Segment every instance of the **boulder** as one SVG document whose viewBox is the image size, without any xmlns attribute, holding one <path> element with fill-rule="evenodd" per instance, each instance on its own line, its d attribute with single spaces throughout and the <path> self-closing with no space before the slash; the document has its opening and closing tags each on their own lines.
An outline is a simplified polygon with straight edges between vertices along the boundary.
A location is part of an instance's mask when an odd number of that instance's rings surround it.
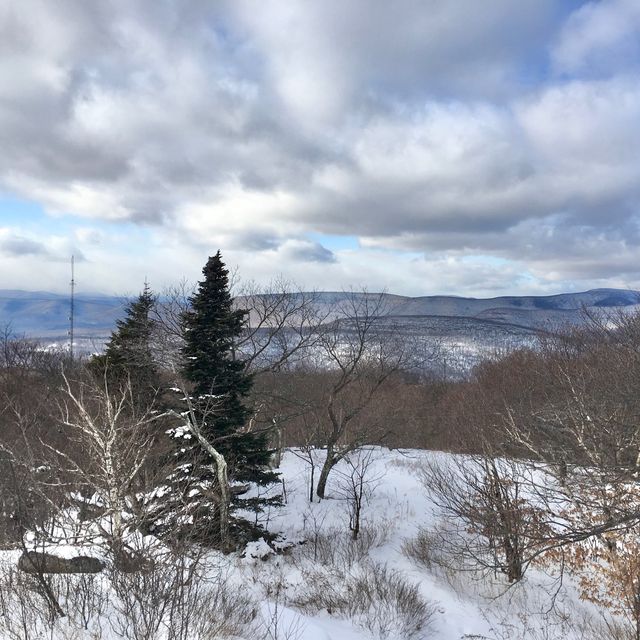
<svg viewBox="0 0 640 640">
<path fill-rule="evenodd" d="M 97 558 L 86 556 L 78 556 L 70 558 L 59 557 L 52 554 L 33 551 L 30 551 L 21 555 L 18 561 L 18 568 L 25 573 L 52 573 L 56 574 L 65 573 L 99 573 L 105 568 L 105 564 Z"/>
</svg>

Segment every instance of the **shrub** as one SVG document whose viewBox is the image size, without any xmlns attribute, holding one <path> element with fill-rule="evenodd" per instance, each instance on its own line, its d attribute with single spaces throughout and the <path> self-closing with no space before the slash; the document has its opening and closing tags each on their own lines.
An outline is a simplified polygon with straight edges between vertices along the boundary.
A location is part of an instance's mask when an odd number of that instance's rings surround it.
<svg viewBox="0 0 640 640">
<path fill-rule="evenodd" d="M 371 549 L 381 546 L 388 540 L 389 528 L 383 525 L 374 527 L 367 525 L 361 526 L 358 538 L 354 540 L 350 534 L 339 528 L 330 528 L 325 531 L 316 530 L 309 534 L 305 544 L 300 546 L 298 554 L 319 564 L 326 566 L 332 566 L 350 568 L 368 558 Z"/>
<path fill-rule="evenodd" d="M 363 566 L 342 575 L 338 572 L 330 573 L 311 573 L 307 575 L 307 591 L 302 593 L 295 601 L 295 605 L 312 614 L 324 609 L 330 614 L 346 617 L 381 640 L 394 637 L 400 637 L 407 640 L 421 640 L 427 637 L 431 622 L 435 614 L 435 606 L 422 598 L 417 585 L 409 583 L 399 572 L 382 565 L 371 564 Z"/>
<path fill-rule="evenodd" d="M 441 566 L 444 562 L 442 544 L 441 538 L 436 534 L 424 529 L 420 529 L 416 537 L 405 541 L 402 548 L 404 554 L 429 570 L 433 569 L 437 566 Z"/>
</svg>

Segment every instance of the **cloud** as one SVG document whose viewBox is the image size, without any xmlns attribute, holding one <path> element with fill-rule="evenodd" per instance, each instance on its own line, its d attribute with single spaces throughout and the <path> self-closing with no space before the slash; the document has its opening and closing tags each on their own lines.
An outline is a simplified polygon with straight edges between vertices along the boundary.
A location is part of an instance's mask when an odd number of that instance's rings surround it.
<svg viewBox="0 0 640 640">
<path fill-rule="evenodd" d="M 502 272 L 513 286 L 547 287 L 547 282 L 640 280 L 638 223 L 640 188 L 640 93 L 638 79 L 640 14 L 633 0 L 610 0 L 562 5 L 548 0 L 490 0 L 479 9 L 475 0 L 400 0 L 395 3 L 274 1 L 224 0 L 220 2 L 113 2 L 106 6 L 77 0 L 26 0 L 0 5 L 0 190 L 43 204 L 50 216 L 76 220 L 82 229 L 55 250 L 42 238 L 21 232 L 5 253 L 59 257 L 71 248 L 84 251 L 90 263 L 117 255 L 123 268 L 138 268 L 130 242 L 116 241 L 116 229 L 125 222 L 146 230 L 144 257 L 152 247 L 179 276 L 220 246 L 246 269 L 281 270 L 327 284 L 327 274 L 335 284 L 370 273 L 374 283 L 404 286 L 402 280 L 385 277 L 373 262 L 393 253 L 395 266 L 468 290 L 486 263 L 486 283 Z M 357 236 L 361 252 L 334 251 L 308 240 L 309 234 Z M 445 273 L 463 274 L 471 265 L 466 283 Z M 157 280 L 170 275 L 164 267 L 157 267 Z"/>
<path fill-rule="evenodd" d="M 563 220 L 563 224 L 595 237 L 604 230 L 633 226 L 636 215 L 640 181 L 640 163 L 636 150 L 640 142 L 640 92 L 637 84 L 619 78 L 611 81 L 578 81 L 540 91 L 505 108 L 482 104 L 431 105 L 410 117 L 381 118 L 371 123 L 353 142 L 353 167 L 327 169 L 318 179 L 316 192 L 312 192 L 303 215 L 324 233 L 352 233 L 361 236 L 365 243 L 415 250 L 473 248 L 482 252 L 495 249 L 495 234 L 502 234 L 505 253 L 513 243 L 505 233 L 527 222 Z"/>
<path fill-rule="evenodd" d="M 9 235 L 5 237 L 0 237 L 0 249 L 5 255 L 13 257 L 23 256 L 27 255 L 32 256 L 48 256 L 49 252 L 45 245 L 39 242 L 19 236 L 13 235 Z"/>
<path fill-rule="evenodd" d="M 270 84 L 290 114 L 302 123 L 334 123 L 359 110 L 375 109 L 378 102 L 420 100 L 430 96 L 450 96 L 485 97 L 509 93 L 520 66 L 525 65 L 553 28 L 554 3 L 544 0 L 525 0 L 515 5 L 507 0 L 494 0 L 484 4 L 480 12 L 474 0 L 460 0 L 454 3 L 443 0 L 402 0 L 392 3 L 372 3 L 365 0 L 353 0 L 349 3 L 333 0 L 312 4 L 299 0 L 283 3 L 273 0 L 262 3 L 262 12 L 249 0 L 229 3 L 240 24 L 263 57 Z"/>
<path fill-rule="evenodd" d="M 286 258 L 293 261 L 298 262 L 333 263 L 337 261 L 335 254 L 319 243 L 303 240 L 289 240 L 282 246 L 282 251 Z"/>
<path fill-rule="evenodd" d="M 19 230 L 10 228 L 0 228 L 0 254 L 12 260 L 24 258 L 40 263 L 69 262 L 72 253 L 78 263 L 86 260 L 83 252 L 65 237 L 52 235 L 44 239 L 23 235 Z"/>
<path fill-rule="evenodd" d="M 428 10 L 414 1 L 372 8 L 369 3 L 266 3 L 258 13 L 251 3 L 233 2 L 211 9 L 207 3 L 139 3 L 116 2 L 109 14 L 98 5 L 68 0 L 53 8 L 41 0 L 27 0 L 29 10 L 3 12 L 4 30 L 12 35 L 4 42 L 1 75 L 0 141 L 6 152 L 0 162 L 0 177 L 7 188 L 45 203 L 52 211 L 69 211 L 88 217 L 159 224 L 174 216 L 185 202 L 203 202 L 202 191 L 239 185 L 249 190 L 295 190 L 307 188 L 326 164 L 349 164 L 350 120 L 377 116 L 391 100 L 421 101 L 438 93 L 458 92 L 483 76 L 485 86 L 477 85 L 476 95 L 494 94 L 487 68 L 500 67 L 497 84 L 507 89 L 507 67 L 530 54 L 533 44 L 549 29 L 549 2 L 525 1 L 516 10 L 509 2 L 497 0 L 471 23 L 463 19 L 474 3 L 432 2 Z M 507 39 L 499 37 L 506 20 L 512 25 Z M 316 124 L 326 124 L 329 117 L 330 127 L 319 134 Z"/>
<path fill-rule="evenodd" d="M 630 69 L 638 70 L 640 59 L 640 5 L 634 0 L 600 0 L 585 3 L 572 14 L 562 29 L 552 50 L 552 61 L 557 72 L 566 74 L 579 73 L 591 76 L 611 76 Z"/>
</svg>

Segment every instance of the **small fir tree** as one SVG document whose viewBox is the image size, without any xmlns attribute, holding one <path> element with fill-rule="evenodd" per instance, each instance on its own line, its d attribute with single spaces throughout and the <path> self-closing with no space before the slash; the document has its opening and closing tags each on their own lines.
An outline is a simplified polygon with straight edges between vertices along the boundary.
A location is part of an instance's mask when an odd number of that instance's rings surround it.
<svg viewBox="0 0 640 640">
<path fill-rule="evenodd" d="M 160 387 L 160 374 L 153 357 L 152 344 L 155 322 L 150 314 L 155 304 L 155 299 L 147 283 L 140 295 L 126 306 L 124 318 L 116 321 L 116 329 L 112 334 L 103 354 L 93 357 L 89 364 L 90 369 L 96 377 L 105 378 L 109 388 L 114 391 L 122 389 L 125 384 L 130 383 L 135 406 L 143 410 L 151 405 Z"/>
<path fill-rule="evenodd" d="M 228 466 L 229 480 L 266 486 L 277 480 L 277 475 L 268 468 L 272 452 L 268 447 L 266 432 L 254 432 L 246 427 L 252 410 L 247 406 L 247 398 L 252 386 L 252 377 L 246 372 L 244 361 L 237 357 L 234 345 L 245 324 L 247 311 L 234 308 L 229 289 L 228 272 L 218 251 L 215 256 L 209 258 L 203 270 L 204 277 L 190 301 L 190 308 L 182 317 L 184 342 L 182 375 L 191 387 L 193 412 L 203 435 L 224 457 Z M 194 444 L 188 447 L 182 439 L 180 457 L 186 462 L 195 461 L 190 467 L 190 480 L 201 487 L 215 482 L 209 457 L 203 449 Z M 234 492 L 231 506 L 232 510 L 242 507 L 258 510 L 271 500 L 241 498 Z M 215 513 L 215 504 L 206 505 L 205 491 L 199 496 L 200 506 L 210 514 Z M 246 528 L 247 522 L 236 519 L 234 525 Z"/>
</svg>

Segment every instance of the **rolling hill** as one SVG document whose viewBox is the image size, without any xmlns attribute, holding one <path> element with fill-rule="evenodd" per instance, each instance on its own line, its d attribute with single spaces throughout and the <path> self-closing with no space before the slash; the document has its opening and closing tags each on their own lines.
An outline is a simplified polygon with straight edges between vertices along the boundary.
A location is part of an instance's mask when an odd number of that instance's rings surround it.
<svg viewBox="0 0 640 640">
<path fill-rule="evenodd" d="M 508 296 L 482 299 L 451 296 L 432 296 L 412 297 L 384 294 L 385 320 L 394 331 L 423 336 L 427 340 L 436 340 L 446 346 L 457 368 L 466 368 L 488 351 L 532 342 L 539 330 L 552 330 L 584 322 L 584 309 L 607 313 L 640 308 L 640 292 L 620 289 L 595 289 L 590 291 L 546 296 Z M 67 295 L 44 292 L 30 292 L 14 290 L 0 290 L 0 329 L 7 328 L 13 335 L 22 335 L 60 344 L 68 340 L 69 316 L 69 300 Z M 75 301 L 75 335 L 79 345 L 93 350 L 100 347 L 115 325 L 115 320 L 123 315 L 126 298 L 96 294 L 77 294 Z M 343 292 L 321 292 L 315 295 L 315 303 L 321 315 L 329 321 L 337 315 L 336 310 L 351 294 Z M 361 297 L 377 298 L 379 294 L 359 293 Z"/>
</svg>

